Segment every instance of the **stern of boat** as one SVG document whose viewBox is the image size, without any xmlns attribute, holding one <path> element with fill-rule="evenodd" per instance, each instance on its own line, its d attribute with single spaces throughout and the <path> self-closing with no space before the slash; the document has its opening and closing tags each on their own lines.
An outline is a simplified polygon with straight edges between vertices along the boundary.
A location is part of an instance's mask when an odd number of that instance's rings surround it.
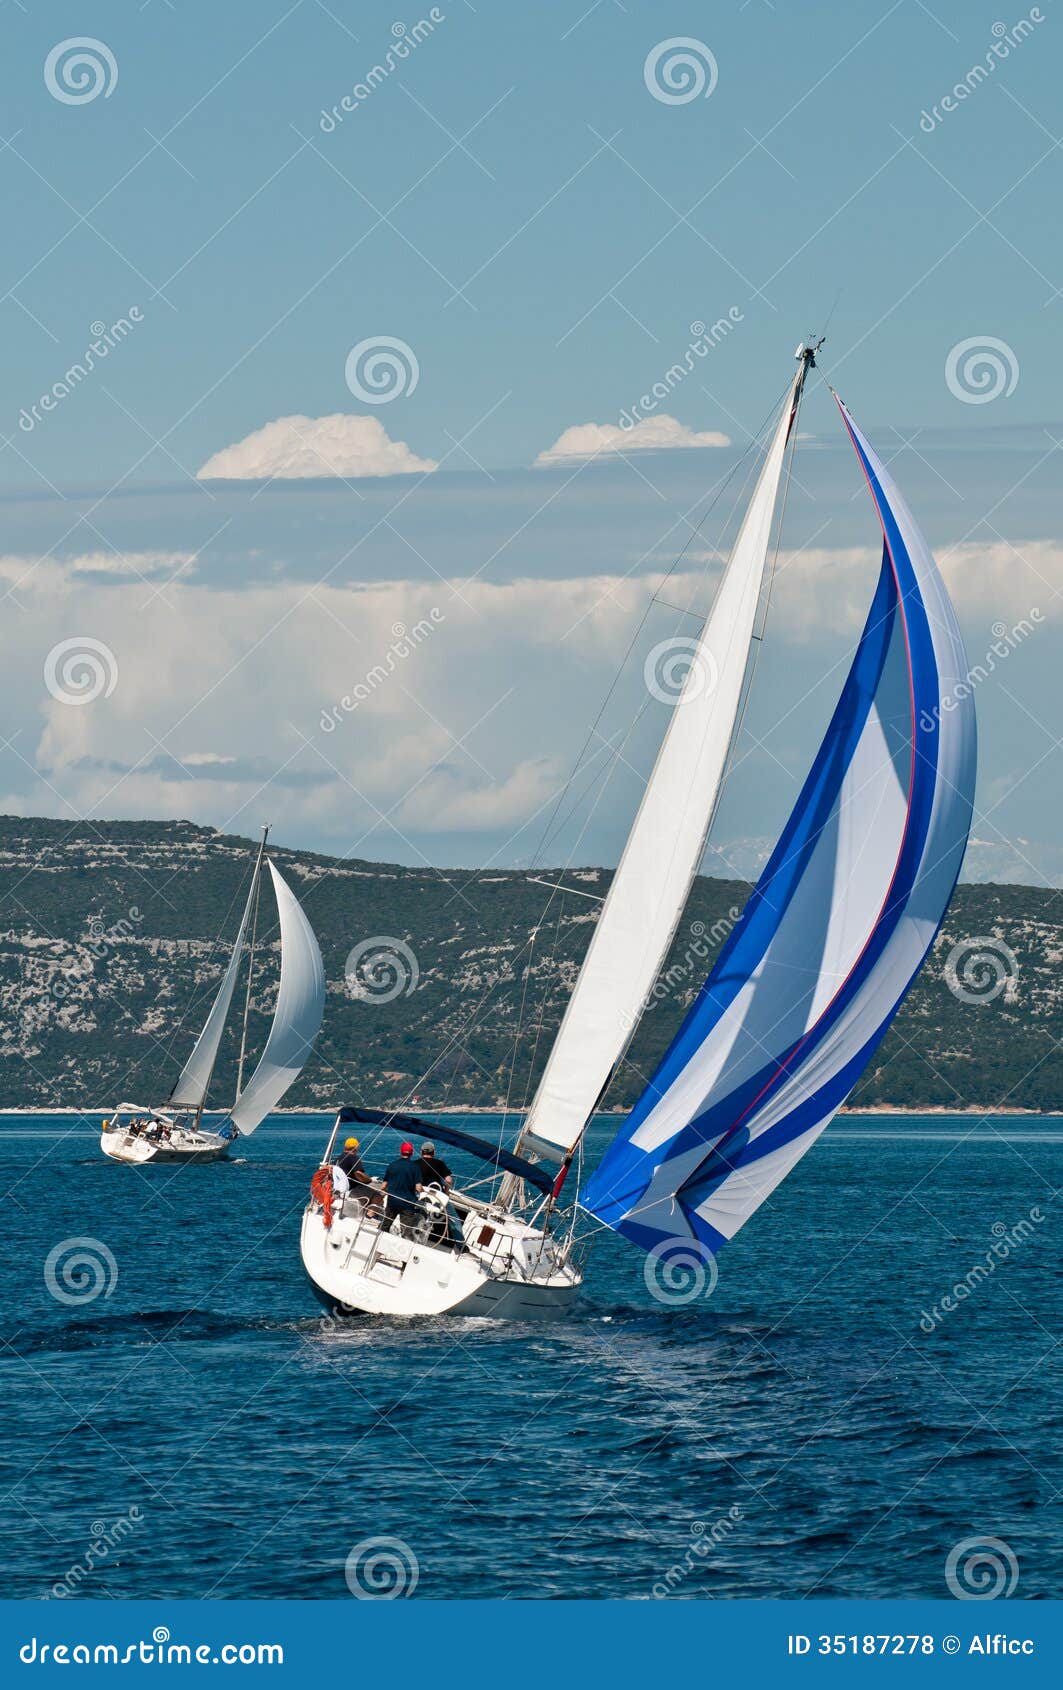
<svg viewBox="0 0 1063 1690">
<path fill-rule="evenodd" d="M 337 1315 L 371 1314 L 405 1318 L 446 1314 L 526 1320 L 552 1318 L 567 1311 L 577 1296 L 582 1277 L 572 1262 L 533 1269 L 504 1252 L 471 1249 L 464 1235 L 442 1243 L 400 1234 L 397 1224 L 390 1232 L 381 1232 L 379 1217 L 367 1215 L 361 1201 L 348 1199 L 335 1203 L 330 1227 L 319 1204 L 312 1202 L 303 1213 L 301 1251 L 304 1267 L 320 1301 Z"/>
</svg>

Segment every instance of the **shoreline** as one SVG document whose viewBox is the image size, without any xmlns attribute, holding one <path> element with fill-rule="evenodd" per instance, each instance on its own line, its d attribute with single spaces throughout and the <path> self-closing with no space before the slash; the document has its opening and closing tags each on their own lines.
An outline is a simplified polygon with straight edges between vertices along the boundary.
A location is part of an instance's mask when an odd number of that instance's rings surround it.
<svg viewBox="0 0 1063 1690">
<path fill-rule="evenodd" d="M 1057 1119 L 1063 1117 L 1063 1109 L 1042 1110 L 1012 1106 L 970 1106 L 950 1109 L 940 1106 L 895 1106 L 861 1107 L 839 1110 L 834 1119 L 856 1118 L 933 1117 L 959 1119 L 978 1117 L 1010 1117 L 1032 1119 Z M 0 1107 L 0 1117 L 32 1115 L 41 1117 L 92 1116 L 113 1113 L 113 1106 L 58 1107 L 25 1105 Z M 511 1116 L 515 1119 L 523 1118 L 524 1110 L 507 1110 L 481 1105 L 469 1105 L 461 1108 L 424 1106 L 425 1117 Z M 271 1111 L 271 1116 L 318 1118 L 329 1117 L 335 1112 L 333 1107 L 323 1108 L 301 1107 Z M 622 1118 L 631 1112 L 625 1109 L 595 1112 L 611 1118 Z M 409 1113 L 410 1106 L 395 1106 L 395 1113 Z M 227 1110 L 206 1110 L 207 1114 L 225 1115 Z"/>
</svg>

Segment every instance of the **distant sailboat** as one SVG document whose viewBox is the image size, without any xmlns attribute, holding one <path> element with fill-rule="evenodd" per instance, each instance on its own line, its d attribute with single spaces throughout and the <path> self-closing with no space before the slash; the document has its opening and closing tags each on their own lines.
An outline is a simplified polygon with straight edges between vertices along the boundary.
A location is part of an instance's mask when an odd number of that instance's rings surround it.
<svg viewBox="0 0 1063 1690">
<path fill-rule="evenodd" d="M 296 898 L 265 852 L 268 829 L 264 829 L 248 894 L 231 956 L 207 1019 L 164 1108 L 155 1111 L 124 1102 L 104 1124 L 100 1147 L 111 1158 L 128 1163 L 214 1161 L 226 1156 L 238 1136 L 250 1134 L 277 1105 L 307 1062 L 323 1018 L 325 991 L 323 964 L 316 938 Z M 243 1077 L 262 863 L 269 868 L 279 916 L 281 961 L 280 981 L 273 1021 L 260 1060 L 245 1088 Z M 248 956 L 248 971 L 235 1100 L 223 1125 L 215 1131 L 202 1125 L 206 1102 L 245 952 Z"/>
<path fill-rule="evenodd" d="M 711 613 L 707 618 L 527 1119 L 512 1152 L 410 1116 L 349 1109 L 340 1117 L 458 1144 L 495 1166 L 492 1195 L 429 1192 L 425 1216 L 406 1236 L 382 1232 L 373 1206 L 328 1185 L 335 1129 L 302 1224 L 302 1260 L 319 1296 L 332 1308 L 407 1315 L 446 1312 L 527 1317 L 558 1312 L 571 1302 L 581 1282 L 577 1230 L 580 1214 L 596 1218 L 667 1263 L 714 1257 L 807 1151 L 854 1087 L 934 942 L 958 876 L 970 826 L 975 778 L 975 719 L 964 650 L 951 604 L 931 554 L 885 467 L 838 399 L 839 410 L 882 524 L 884 547 L 878 585 L 838 705 L 788 823 L 741 917 L 657 1070 L 572 1208 L 560 1208 L 563 1185 L 658 977 L 699 866 L 739 720 L 786 456 L 796 437 L 796 411 L 820 343 L 804 345 Z M 454 1215 L 459 1236 L 438 1240 L 440 1211 Z"/>
</svg>

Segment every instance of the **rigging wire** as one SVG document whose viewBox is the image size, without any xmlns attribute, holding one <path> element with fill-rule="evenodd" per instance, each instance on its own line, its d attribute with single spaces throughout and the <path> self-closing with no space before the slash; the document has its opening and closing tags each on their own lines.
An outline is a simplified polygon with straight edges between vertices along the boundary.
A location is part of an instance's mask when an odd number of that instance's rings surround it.
<svg viewBox="0 0 1063 1690">
<path fill-rule="evenodd" d="M 243 1079 L 246 1051 L 246 1041 L 252 997 L 252 990 L 258 918 L 261 892 L 261 873 L 256 863 L 256 882 L 252 916 L 251 936 L 248 951 L 248 969 L 243 1020 L 240 1043 L 235 1100 L 239 1101 L 243 1086 Z"/>
<path fill-rule="evenodd" d="M 745 475 L 735 497 L 735 507 L 753 472 L 752 454 L 790 386 L 788 382 L 786 387 L 775 401 L 741 453 L 714 492 L 712 497 L 649 600 L 632 636 L 556 802 L 532 861 L 535 866 L 551 835 L 558 812 L 583 764 L 585 756 L 618 685 L 629 659 L 655 605 L 666 602 L 659 595 L 679 566 L 736 474 L 743 464 L 747 465 Z M 700 614 L 688 608 L 679 614 Z M 639 718 L 648 704 L 644 703 L 639 712 Z"/>
<path fill-rule="evenodd" d="M 675 572 L 742 465 L 746 464 L 746 473 L 735 497 L 735 507 L 755 468 L 755 449 L 791 385 L 788 381 L 748 443 L 720 483 L 648 602 L 637 625 L 567 778 L 552 808 L 530 866 L 537 867 L 551 837 L 556 836 L 560 811 L 584 765 L 588 751 L 638 640 L 655 605 L 660 602 L 679 614 L 700 614 L 691 610 L 680 612 L 659 596 Z M 568 867 L 591 822 L 624 749 L 649 703 L 646 699 L 613 753 L 606 771 L 593 774 L 585 790 L 564 816 L 565 824 L 590 794 L 597 779 L 603 782 L 569 856 Z M 407 1103 L 456 1045 L 464 1049 L 463 1042 L 501 981 L 501 976 L 486 987 L 459 1030 L 451 1034 L 444 1049 L 406 1094 Z M 564 890 L 551 892 L 545 903 L 542 915 L 529 937 L 516 951 L 514 962 L 527 953 L 533 954 L 539 930 L 548 918 L 556 899 L 564 897 Z M 514 1039 L 519 1042 L 527 993 L 524 993 Z M 545 995 L 538 1024 L 540 1034 L 545 1010 Z M 555 956 L 560 925 L 558 917 L 553 952 Z M 449 1100 L 454 1077 L 445 1091 Z M 510 1097 L 507 1093 L 506 1108 L 508 1114 Z M 705 621 L 707 612 L 699 620 Z"/>
<path fill-rule="evenodd" d="M 561 804 L 571 789 L 598 725 L 618 684 L 620 677 L 653 607 L 656 598 L 651 597 L 577 758 L 555 803 L 530 866 L 534 868 L 546 844 Z M 455 1047 L 464 1048 L 463 1041 L 477 1021 L 491 995 L 500 983 L 501 977 L 487 985 L 458 1030 L 451 1034 L 444 1049 L 406 1092 L 405 1101 L 406 1105 Z M 661 585 L 669 579 L 699 530 L 719 501 L 727 485 L 743 462 L 749 458 L 760 436 L 778 408 L 777 401 L 715 492 L 713 497 L 680 553 L 668 570 Z M 544 905 L 542 914 L 533 932 L 515 952 L 514 962 L 533 949 L 535 937 L 548 918 L 556 899 L 564 893 L 551 892 Z M 608 770 L 569 857 L 570 863 L 603 797 L 609 774 Z M 650 702 L 647 698 L 622 738 L 619 749 L 614 749 L 613 768 Z M 594 788 L 595 781 L 602 778 L 600 771 L 591 777 L 586 789 L 565 817 L 565 823 Z M 447 1083 L 445 1095 L 449 1104 L 454 1079 L 453 1074 Z M 743 484 L 747 483 L 753 467 L 749 464 Z M 519 1024 L 514 1037 L 519 1039 L 520 1028 Z"/>
<path fill-rule="evenodd" d="M 787 457 L 783 491 L 776 523 L 775 546 L 763 600 L 763 614 L 758 607 L 752 642 L 752 658 L 745 677 L 736 721 L 705 833 L 705 843 L 702 849 L 703 856 L 729 779 L 733 772 L 737 750 L 742 734 L 766 632 L 773 586 L 777 568 L 786 509 L 796 452 L 799 414 L 802 394 L 795 410 Z M 760 632 L 755 631 L 759 622 Z"/>
<path fill-rule="evenodd" d="M 713 805 L 704 830 L 701 851 L 699 855 L 699 866 L 704 853 L 709 835 L 721 800 L 726 778 L 732 765 L 735 749 L 742 726 L 750 693 L 754 663 L 745 679 L 738 719 L 729 745 L 724 767 Z M 630 1029 L 628 1037 L 615 1062 L 595 1108 L 600 1106 L 622 1064 L 626 1059 L 627 1052 L 637 1031 L 637 1024 Z M 792 434 L 788 462 L 791 473 L 797 433 L 797 412 L 800 401 L 800 394 L 791 423 Z M 778 413 L 780 401 L 776 400 L 769 413 L 761 430 Z M 779 544 L 781 539 L 781 515 L 776 544 L 775 560 L 777 561 Z M 788 383 L 781 397 L 785 398 L 792 388 L 792 383 Z M 688 540 L 684 553 L 692 541 Z M 749 479 L 750 470 L 745 478 L 747 483 Z M 678 928 L 679 916 L 674 926 Z M 774 560 L 771 573 L 774 574 Z M 788 474 L 787 491 L 789 483 Z"/>
<path fill-rule="evenodd" d="M 204 982 L 202 989 L 192 997 L 186 1006 L 169 1038 L 163 1045 L 164 1055 L 163 1066 L 177 1062 L 172 1050 L 184 1029 L 184 1024 L 193 1013 L 197 1013 L 213 990 L 214 982 Z M 222 922 L 213 939 L 206 960 L 209 967 L 222 943 L 222 935 L 229 922 L 234 910 L 243 899 L 243 883 L 239 880 Z"/>
<path fill-rule="evenodd" d="M 619 744 L 612 747 L 612 755 L 604 771 L 596 771 L 562 818 L 558 813 L 576 781 L 589 748 L 632 653 L 655 605 L 660 603 L 678 615 L 695 615 L 703 623 L 706 614 L 672 605 L 660 595 L 743 462 L 750 461 L 734 502 L 735 509 L 754 471 L 753 447 L 778 408 L 777 401 L 739 458 L 728 472 L 647 604 L 557 800 L 532 859 L 532 867 L 538 866 L 551 837 L 556 837 L 576 813 L 600 779 L 601 784 L 562 870 L 569 868 L 629 743 L 649 706 L 649 698 L 644 699 Z M 549 989 L 547 980 L 542 993 L 533 1046 L 525 1078 L 522 1112 L 527 1111 L 537 1053 L 543 1028 Z M 524 1028 L 530 970 L 530 956 L 525 973 L 525 983 L 513 1036 L 513 1055 L 505 1108 L 509 1112 L 517 1054 Z M 555 960 L 561 932 L 562 904 L 555 919 L 551 964 Z M 556 887 L 545 904 L 541 924 L 549 917 L 555 894 L 562 899 L 568 888 Z"/>
</svg>

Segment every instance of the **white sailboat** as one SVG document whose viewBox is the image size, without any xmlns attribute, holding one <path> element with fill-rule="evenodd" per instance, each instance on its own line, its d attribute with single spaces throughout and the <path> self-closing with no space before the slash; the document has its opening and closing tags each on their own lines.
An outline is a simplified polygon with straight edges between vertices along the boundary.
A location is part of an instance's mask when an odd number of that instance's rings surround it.
<svg viewBox="0 0 1063 1690">
<path fill-rule="evenodd" d="M 523 1129 L 511 1151 L 407 1115 L 341 1110 L 302 1221 L 302 1260 L 317 1294 L 332 1310 L 396 1315 L 487 1314 L 529 1318 L 561 1312 L 576 1297 L 582 1276 L 577 1231 L 581 1215 L 607 1225 L 655 1255 L 663 1271 L 709 1261 L 769 1195 L 821 1133 L 853 1088 L 930 950 L 958 876 L 970 826 L 975 776 L 975 721 L 964 650 L 951 604 L 925 541 L 881 460 L 837 399 L 882 528 L 884 547 L 877 589 L 833 718 L 785 829 L 740 918 L 657 1070 L 572 1207 L 561 1207 L 562 1187 L 660 972 L 701 860 L 740 716 L 787 453 L 794 446 L 798 405 L 821 342 L 798 347 L 798 369 L 771 434 L 762 468 Z M 377 1203 L 345 1192 L 331 1160 L 342 1121 L 360 1122 L 459 1145 L 493 1166 L 485 1191 L 427 1192 L 423 1213 L 403 1234 L 381 1230 Z M 440 1238 L 440 1216 L 454 1218 L 448 1237 Z"/>
<path fill-rule="evenodd" d="M 124 1101 L 103 1124 L 100 1148 L 112 1159 L 131 1164 L 216 1161 L 227 1155 L 238 1136 L 250 1134 L 279 1102 L 306 1064 L 322 1022 L 326 985 L 321 955 L 313 930 L 289 886 L 266 855 L 267 827 L 263 834 L 233 950 L 205 1024 L 164 1107 L 155 1110 Z M 244 1088 L 243 1078 L 262 864 L 269 868 L 279 918 L 281 962 L 279 987 L 272 1024 L 257 1067 Z M 225 1121 L 216 1130 L 203 1125 L 207 1097 L 245 954 L 249 960 L 235 1099 Z"/>
</svg>

